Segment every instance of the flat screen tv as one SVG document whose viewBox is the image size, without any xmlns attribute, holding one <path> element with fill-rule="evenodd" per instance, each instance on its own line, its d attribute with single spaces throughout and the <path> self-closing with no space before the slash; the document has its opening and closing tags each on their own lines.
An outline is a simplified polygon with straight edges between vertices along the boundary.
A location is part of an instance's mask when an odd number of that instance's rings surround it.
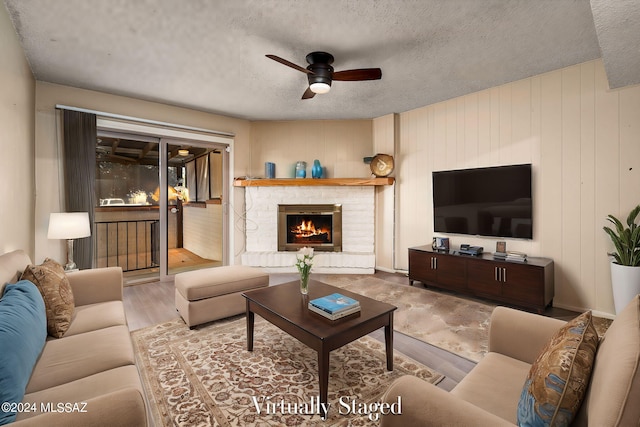
<svg viewBox="0 0 640 427">
<path fill-rule="evenodd" d="M 531 164 L 516 165 L 432 172 L 434 217 L 434 231 L 438 232 L 500 237 L 531 239 L 533 234 L 532 201 L 532 171 Z"/>
</svg>

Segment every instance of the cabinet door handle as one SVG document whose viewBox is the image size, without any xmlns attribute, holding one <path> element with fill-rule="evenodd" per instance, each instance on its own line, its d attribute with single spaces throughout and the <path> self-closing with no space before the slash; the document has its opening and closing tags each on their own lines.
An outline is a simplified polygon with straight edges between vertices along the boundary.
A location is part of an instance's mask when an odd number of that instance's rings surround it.
<svg viewBox="0 0 640 427">
<path fill-rule="evenodd" d="M 506 272 L 507 272 L 506 268 L 502 267 L 494 267 L 494 276 L 495 280 L 501 282 L 506 283 L 507 279 L 507 277 Z"/>
</svg>

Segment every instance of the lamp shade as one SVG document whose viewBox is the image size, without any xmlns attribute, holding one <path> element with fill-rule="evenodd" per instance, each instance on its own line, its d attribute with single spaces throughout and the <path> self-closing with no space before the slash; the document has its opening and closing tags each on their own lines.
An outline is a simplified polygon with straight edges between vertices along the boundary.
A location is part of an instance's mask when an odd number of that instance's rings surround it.
<svg viewBox="0 0 640 427">
<path fill-rule="evenodd" d="M 91 235 L 88 213 L 86 212 L 72 212 L 70 213 L 51 213 L 50 216 L 48 231 L 48 239 L 73 239 L 87 237 Z"/>
</svg>

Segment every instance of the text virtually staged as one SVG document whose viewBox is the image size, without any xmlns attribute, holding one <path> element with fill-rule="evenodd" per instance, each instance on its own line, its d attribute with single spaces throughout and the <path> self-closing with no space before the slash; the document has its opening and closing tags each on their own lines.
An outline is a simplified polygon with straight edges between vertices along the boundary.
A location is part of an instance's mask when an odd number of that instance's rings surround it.
<svg viewBox="0 0 640 427">
<path fill-rule="evenodd" d="M 288 402 L 281 398 L 277 399 L 269 396 L 252 396 L 252 402 L 258 415 L 319 415 L 324 421 L 328 416 L 333 407 L 332 403 L 323 403 L 318 396 L 312 396 L 308 402 Z M 380 415 L 402 415 L 402 401 L 401 396 L 398 396 L 397 401 L 392 403 L 384 402 L 362 402 L 351 396 L 341 396 L 338 400 L 336 407 L 337 413 L 342 416 L 353 415 L 365 416 L 370 420 L 375 421 L 379 420 Z"/>
</svg>

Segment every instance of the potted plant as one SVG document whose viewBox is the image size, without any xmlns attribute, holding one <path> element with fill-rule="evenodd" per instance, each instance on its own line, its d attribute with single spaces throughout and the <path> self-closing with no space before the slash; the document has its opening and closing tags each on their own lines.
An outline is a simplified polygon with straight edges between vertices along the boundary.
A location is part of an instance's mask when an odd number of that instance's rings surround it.
<svg viewBox="0 0 640 427">
<path fill-rule="evenodd" d="M 614 302 L 616 313 L 619 313 L 636 294 L 640 293 L 640 226 L 636 223 L 636 219 L 640 213 L 640 205 L 637 205 L 629 214 L 626 220 L 626 226 L 618 219 L 612 215 L 607 215 L 607 220 L 613 224 L 615 228 L 604 226 L 604 231 L 610 236 L 615 248 L 615 252 L 608 254 L 614 258 L 611 264 L 611 274 Z"/>
<path fill-rule="evenodd" d="M 314 248 L 302 247 L 304 248 L 299 249 L 298 253 L 296 256 L 296 266 L 300 274 L 300 290 L 303 295 L 308 295 L 308 283 L 310 272 L 312 268 L 313 264 L 314 252 Z"/>
</svg>

